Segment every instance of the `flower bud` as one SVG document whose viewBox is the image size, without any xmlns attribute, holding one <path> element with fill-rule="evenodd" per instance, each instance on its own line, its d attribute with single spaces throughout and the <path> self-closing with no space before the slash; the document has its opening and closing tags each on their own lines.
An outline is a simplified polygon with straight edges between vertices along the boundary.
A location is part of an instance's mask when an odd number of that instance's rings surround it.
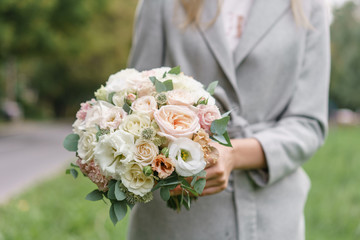
<svg viewBox="0 0 360 240">
<path fill-rule="evenodd" d="M 159 105 L 165 105 L 167 101 L 167 98 L 165 93 L 160 93 L 155 96 L 156 101 L 158 104 Z"/>
<path fill-rule="evenodd" d="M 147 177 L 153 174 L 152 167 L 150 166 L 146 166 L 144 167 L 143 168 L 143 172 Z"/>
<path fill-rule="evenodd" d="M 166 147 L 164 147 L 161 151 L 162 154 L 166 157 L 170 156 L 169 155 L 169 149 Z"/>
</svg>

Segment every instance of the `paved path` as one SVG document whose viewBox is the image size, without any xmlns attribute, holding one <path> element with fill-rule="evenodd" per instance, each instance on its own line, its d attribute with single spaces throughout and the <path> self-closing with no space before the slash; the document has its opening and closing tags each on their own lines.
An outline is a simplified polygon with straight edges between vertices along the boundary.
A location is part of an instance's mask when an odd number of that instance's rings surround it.
<svg viewBox="0 0 360 240">
<path fill-rule="evenodd" d="M 67 166 L 70 160 L 74 157 L 74 153 L 66 151 L 62 146 L 63 140 L 67 134 L 71 133 L 71 123 L 27 123 L 0 124 L 0 204 L 5 202 L 14 195 L 23 191 L 28 187 L 46 178 L 56 175 Z"/>
</svg>

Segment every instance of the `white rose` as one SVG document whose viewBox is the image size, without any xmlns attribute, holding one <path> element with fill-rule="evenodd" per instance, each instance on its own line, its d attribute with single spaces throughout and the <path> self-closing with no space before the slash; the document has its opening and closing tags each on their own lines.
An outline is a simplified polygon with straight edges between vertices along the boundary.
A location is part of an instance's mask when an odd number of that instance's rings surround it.
<svg viewBox="0 0 360 240">
<path fill-rule="evenodd" d="M 128 115 L 123 121 L 120 127 L 125 131 L 126 131 L 132 134 L 137 137 L 140 137 L 143 129 L 148 128 L 151 126 L 151 121 L 149 116 L 142 114 L 130 114 L 132 115 Z"/>
<path fill-rule="evenodd" d="M 164 73 L 169 71 L 172 68 L 166 67 L 162 67 L 158 68 L 155 68 L 150 70 L 144 71 L 141 72 L 141 76 L 144 78 L 148 78 L 153 76 L 157 78 L 159 80 L 163 77 Z"/>
<path fill-rule="evenodd" d="M 172 105 L 182 105 L 189 106 L 194 104 L 197 99 L 196 99 L 192 93 L 192 92 L 182 89 L 176 89 L 171 91 L 166 92 L 168 105 L 169 104 Z"/>
<path fill-rule="evenodd" d="M 146 140 L 142 139 L 138 139 L 135 143 L 135 150 L 136 148 L 135 155 L 135 160 L 143 166 L 150 165 L 155 157 L 159 154 L 159 149 L 153 142 Z"/>
<path fill-rule="evenodd" d="M 79 135 L 84 131 L 86 130 L 86 124 L 84 120 L 79 119 L 75 120 L 75 121 L 72 126 L 73 128 L 73 132 Z"/>
<path fill-rule="evenodd" d="M 127 89 L 132 89 L 134 86 L 132 84 L 133 81 L 140 78 L 140 74 L 137 70 L 133 69 L 125 69 L 111 75 L 110 76 L 105 87 L 105 88 L 108 93 L 114 92 L 118 92 Z"/>
<path fill-rule="evenodd" d="M 128 165 L 127 170 L 123 173 L 121 175 L 121 180 L 125 187 L 131 192 L 135 194 L 140 196 L 144 196 L 146 193 L 150 192 L 154 185 L 154 180 L 152 176 L 146 176 L 143 172 L 143 167 L 139 164 L 135 162 L 132 162 L 132 163 Z"/>
<path fill-rule="evenodd" d="M 110 176 L 116 179 L 120 179 L 120 174 L 124 172 L 127 166 L 134 158 L 135 147 L 134 142 L 134 136 L 131 134 L 121 130 L 114 131 L 115 132 L 101 136 L 98 143 L 95 148 L 94 151 L 95 162 L 97 163 L 102 171 L 106 176 Z"/>
<path fill-rule="evenodd" d="M 88 162 L 92 160 L 94 156 L 94 149 L 97 143 L 96 134 L 96 129 L 90 129 L 88 130 L 80 133 L 80 138 L 78 144 L 78 151 L 77 151 L 79 156 L 82 160 L 82 163 L 84 163 Z"/>
<path fill-rule="evenodd" d="M 175 164 L 175 171 L 181 176 L 188 177 L 198 173 L 205 168 L 206 164 L 203 152 L 200 144 L 191 140 L 187 138 L 178 138 L 169 144 L 169 157 Z"/>
<path fill-rule="evenodd" d="M 143 96 L 145 97 L 141 97 L 134 101 L 131 107 L 134 112 L 137 112 L 145 114 L 150 116 L 151 120 L 153 117 L 154 111 L 158 110 L 157 109 L 157 103 L 154 97 L 152 96 Z"/>
</svg>

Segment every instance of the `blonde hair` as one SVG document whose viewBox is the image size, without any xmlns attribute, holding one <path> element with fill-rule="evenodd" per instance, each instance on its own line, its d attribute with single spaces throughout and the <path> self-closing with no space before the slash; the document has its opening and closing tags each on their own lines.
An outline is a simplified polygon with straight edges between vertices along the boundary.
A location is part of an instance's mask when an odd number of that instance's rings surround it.
<svg viewBox="0 0 360 240">
<path fill-rule="evenodd" d="M 185 10 L 186 16 L 185 20 L 182 25 L 183 29 L 193 24 L 197 25 L 204 24 L 199 21 L 201 21 L 201 17 L 204 1 L 205 0 L 179 0 Z M 302 0 L 291 0 L 291 6 L 295 22 L 299 26 L 310 29 L 313 29 L 313 27 L 308 19 L 304 13 L 302 4 Z M 218 7 L 217 12 L 215 16 L 209 23 L 204 23 L 210 26 L 215 22 L 220 13 L 222 2 L 224 0 L 217 0 Z"/>
</svg>

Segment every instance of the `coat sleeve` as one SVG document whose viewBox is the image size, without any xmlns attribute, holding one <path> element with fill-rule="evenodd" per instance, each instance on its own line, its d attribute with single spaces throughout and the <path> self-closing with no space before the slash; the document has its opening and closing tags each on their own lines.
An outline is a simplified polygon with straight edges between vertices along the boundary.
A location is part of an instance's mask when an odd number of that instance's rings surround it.
<svg viewBox="0 0 360 240">
<path fill-rule="evenodd" d="M 137 7 L 135 21 L 133 36 L 132 45 L 128 62 L 128 67 L 135 68 L 140 71 L 146 70 L 162 66 L 165 47 L 165 40 L 163 32 L 162 9 L 162 0 L 140 0 Z"/>
<path fill-rule="evenodd" d="M 330 63 L 329 23 L 327 19 L 328 15 L 325 6 L 318 3 L 320 1 L 314 1 L 315 3 L 311 10 L 310 21 L 315 29 L 308 29 L 306 34 L 306 43 L 304 55 L 295 90 L 291 99 L 284 113 L 274 127 L 254 134 L 254 136 L 261 144 L 264 151 L 268 167 L 268 176 L 264 178 L 263 172 L 259 171 L 250 171 L 250 176 L 258 185 L 262 187 L 275 182 L 285 177 L 296 170 L 308 159 L 312 156 L 323 143 L 327 133 L 328 105 L 328 92 Z"/>
</svg>

